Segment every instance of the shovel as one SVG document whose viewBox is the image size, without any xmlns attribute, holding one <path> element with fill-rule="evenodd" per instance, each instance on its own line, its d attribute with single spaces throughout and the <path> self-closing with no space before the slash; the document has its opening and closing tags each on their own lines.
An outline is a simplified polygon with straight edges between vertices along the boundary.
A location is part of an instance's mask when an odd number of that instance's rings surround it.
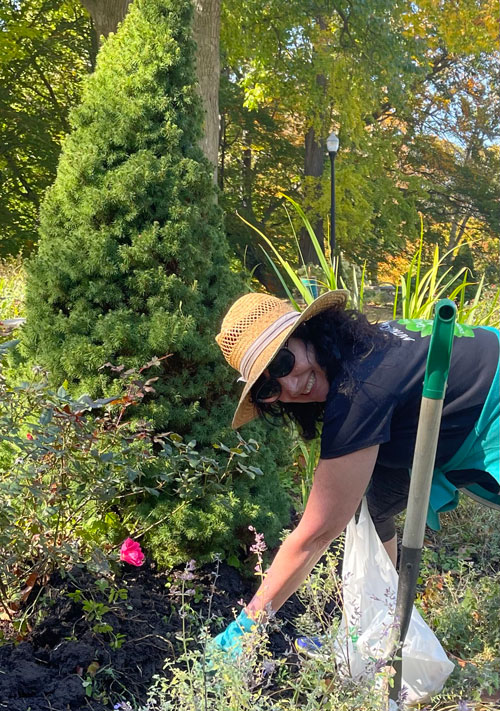
<svg viewBox="0 0 500 711">
<path fill-rule="evenodd" d="M 399 579 L 396 604 L 395 619 L 396 624 L 393 656 L 397 656 L 393 664 L 395 671 L 394 684 L 390 691 L 389 698 L 396 703 L 400 695 L 404 664 L 401 659 L 403 645 L 409 625 L 414 601 L 421 556 L 442 412 L 451 355 L 456 314 L 456 306 L 450 299 L 442 299 L 436 305 L 433 328 L 428 353 L 420 412 L 419 416 L 405 523 L 402 542 Z"/>
</svg>

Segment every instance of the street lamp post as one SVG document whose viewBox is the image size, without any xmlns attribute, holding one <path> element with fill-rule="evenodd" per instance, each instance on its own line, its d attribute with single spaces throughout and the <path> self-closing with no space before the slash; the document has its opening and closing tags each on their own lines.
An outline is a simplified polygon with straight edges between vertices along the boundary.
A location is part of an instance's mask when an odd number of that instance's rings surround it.
<svg viewBox="0 0 500 711">
<path fill-rule="evenodd" d="M 336 243 L 335 222 L 335 160 L 339 145 L 339 140 L 336 134 L 332 132 L 327 139 L 327 150 L 330 158 L 331 168 L 331 195 L 330 218 L 330 246 L 332 263 L 334 256 Z"/>
</svg>

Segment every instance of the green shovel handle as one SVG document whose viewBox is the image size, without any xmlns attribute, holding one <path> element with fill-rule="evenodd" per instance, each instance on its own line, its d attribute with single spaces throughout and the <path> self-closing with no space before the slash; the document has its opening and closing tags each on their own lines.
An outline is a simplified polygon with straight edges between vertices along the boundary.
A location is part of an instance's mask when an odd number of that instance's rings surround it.
<svg viewBox="0 0 500 711">
<path fill-rule="evenodd" d="M 454 302 L 449 299 L 442 299 L 436 305 L 433 329 L 429 346 L 423 392 L 424 397 L 436 400 L 443 399 L 447 381 L 452 348 L 456 315 L 457 310 Z"/>
</svg>

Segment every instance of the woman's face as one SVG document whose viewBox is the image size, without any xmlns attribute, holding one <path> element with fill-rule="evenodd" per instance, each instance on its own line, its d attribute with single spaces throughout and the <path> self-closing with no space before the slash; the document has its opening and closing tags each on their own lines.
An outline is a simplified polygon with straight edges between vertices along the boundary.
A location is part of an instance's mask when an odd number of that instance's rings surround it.
<svg viewBox="0 0 500 711">
<path fill-rule="evenodd" d="M 314 348 L 311 343 L 307 344 L 299 338 L 293 338 L 288 339 L 287 348 L 295 355 L 295 363 L 293 369 L 288 375 L 277 379 L 281 386 L 281 393 L 278 399 L 284 403 L 297 403 L 320 402 L 326 401 L 329 389 L 329 384 L 326 374 L 316 361 Z"/>
</svg>

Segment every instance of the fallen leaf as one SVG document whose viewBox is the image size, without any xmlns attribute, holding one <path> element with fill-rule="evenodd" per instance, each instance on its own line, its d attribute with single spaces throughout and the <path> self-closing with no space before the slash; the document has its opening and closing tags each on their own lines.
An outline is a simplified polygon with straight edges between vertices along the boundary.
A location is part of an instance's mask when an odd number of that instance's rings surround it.
<svg viewBox="0 0 500 711">
<path fill-rule="evenodd" d="M 99 669 L 100 665 L 97 661 L 93 661 L 88 667 L 87 669 L 87 673 L 92 677 L 94 677 Z"/>
<path fill-rule="evenodd" d="M 21 599 L 24 603 L 26 601 L 35 584 L 38 579 L 38 573 L 33 572 L 27 578 L 25 587 L 21 591 Z"/>
</svg>

